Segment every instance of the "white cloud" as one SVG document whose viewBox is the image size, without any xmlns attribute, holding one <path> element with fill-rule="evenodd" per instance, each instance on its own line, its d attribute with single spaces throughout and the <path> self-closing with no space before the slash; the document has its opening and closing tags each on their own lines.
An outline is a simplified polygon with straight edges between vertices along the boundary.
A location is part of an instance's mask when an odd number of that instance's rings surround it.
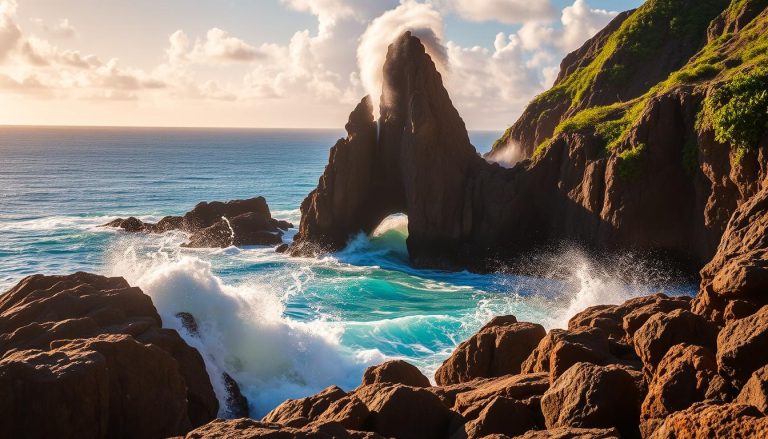
<svg viewBox="0 0 768 439">
<path fill-rule="evenodd" d="M 219 28 L 210 28 L 204 38 L 198 38 L 192 46 L 188 36 L 181 30 L 174 32 L 169 38 L 170 45 L 166 52 L 171 62 L 224 63 L 250 62 L 267 57 L 264 52 L 251 45 Z"/>
<path fill-rule="evenodd" d="M 5 60 L 9 53 L 16 48 L 21 38 L 21 30 L 16 22 L 16 17 L 17 3 L 13 0 L 0 1 L 0 62 Z"/>
<path fill-rule="evenodd" d="M 472 21 L 493 21 L 510 24 L 524 23 L 533 20 L 546 20 L 556 16 L 556 11 L 549 0 L 450 0 L 446 2 L 459 16 Z"/>
<path fill-rule="evenodd" d="M 76 28 L 72 25 L 68 19 L 64 18 L 59 20 L 56 24 L 50 25 L 40 18 L 36 18 L 31 20 L 38 25 L 43 31 L 47 35 L 51 37 L 63 39 L 72 38 L 76 36 L 77 32 Z"/>
<path fill-rule="evenodd" d="M 594 35 L 606 25 L 618 14 L 617 12 L 590 8 L 585 0 L 575 0 L 574 5 L 564 8 L 561 21 L 565 30 L 562 39 L 562 47 L 567 51 L 575 50 L 589 38 Z"/>
</svg>

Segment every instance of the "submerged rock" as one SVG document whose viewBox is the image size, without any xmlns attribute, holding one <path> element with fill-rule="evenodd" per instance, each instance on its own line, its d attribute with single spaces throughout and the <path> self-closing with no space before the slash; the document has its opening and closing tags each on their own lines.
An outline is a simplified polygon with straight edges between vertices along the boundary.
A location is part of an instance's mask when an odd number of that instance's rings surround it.
<svg viewBox="0 0 768 439">
<path fill-rule="evenodd" d="M 219 406 L 200 354 L 184 342 L 175 330 L 161 328 L 161 320 L 150 298 L 121 278 L 108 278 L 86 273 L 78 273 L 68 276 L 29 276 L 0 297 L 0 430 L 9 437 L 163 437 L 182 434 L 215 418 Z"/>
<path fill-rule="evenodd" d="M 103 226 L 120 228 L 127 232 L 161 233 L 173 230 L 180 230 L 190 233 L 189 241 L 183 246 L 195 248 L 207 248 L 256 245 L 281 245 L 284 231 L 294 226 L 290 223 L 273 219 L 266 201 L 262 196 L 246 200 L 236 200 L 225 202 L 202 202 L 182 217 L 166 216 L 156 224 L 143 222 L 134 217 L 125 219 L 117 218 Z"/>
</svg>

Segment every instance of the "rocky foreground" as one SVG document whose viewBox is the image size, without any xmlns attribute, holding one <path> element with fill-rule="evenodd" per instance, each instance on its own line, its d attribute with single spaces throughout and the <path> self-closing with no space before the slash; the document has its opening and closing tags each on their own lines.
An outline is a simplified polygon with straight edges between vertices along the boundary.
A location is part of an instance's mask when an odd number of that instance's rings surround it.
<svg viewBox="0 0 768 439">
<path fill-rule="evenodd" d="M 166 216 L 156 223 L 146 223 L 134 217 L 116 219 L 103 226 L 118 228 L 130 233 L 162 233 L 174 230 L 184 231 L 190 234 L 189 241 L 183 246 L 193 248 L 225 248 L 231 246 L 270 245 L 280 245 L 285 231 L 294 227 L 291 223 L 273 219 L 268 204 L 262 196 L 250 199 L 221 202 L 201 202 L 183 216 Z"/>
<path fill-rule="evenodd" d="M 514 316 L 498 316 L 455 350 L 434 375 L 435 386 L 414 366 L 395 360 L 367 369 L 358 388 L 347 391 L 333 386 L 314 396 L 285 402 L 261 419 L 213 419 L 222 412 L 234 417 L 247 415 L 247 402 L 230 376 L 224 378 L 228 385 L 227 407 L 221 411 L 201 354 L 186 344 L 176 331 L 164 328 L 150 298 L 121 279 L 78 273 L 68 276 L 30 276 L 0 297 L 0 432 L 6 437 L 157 438 L 184 435 L 188 438 L 494 438 L 753 438 L 768 437 L 768 297 L 765 293 L 768 276 L 768 189 L 763 190 L 737 210 L 730 222 L 717 254 L 702 272 L 701 290 L 695 299 L 658 294 L 634 299 L 619 305 L 600 305 L 583 310 L 571 319 L 567 328 L 548 331 L 538 324 L 518 322 Z M 177 316 L 192 337 L 198 332 L 194 317 L 183 312 Z"/>
</svg>

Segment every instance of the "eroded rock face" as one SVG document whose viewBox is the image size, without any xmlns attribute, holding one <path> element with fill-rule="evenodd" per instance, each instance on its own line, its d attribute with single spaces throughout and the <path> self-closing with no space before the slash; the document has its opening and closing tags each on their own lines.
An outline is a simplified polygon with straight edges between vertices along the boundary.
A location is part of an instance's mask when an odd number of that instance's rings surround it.
<svg viewBox="0 0 768 439">
<path fill-rule="evenodd" d="M 618 432 L 615 428 L 601 429 L 590 429 L 566 427 L 562 427 L 547 430 L 531 431 L 516 437 L 516 439 L 616 439 L 620 437 Z"/>
<path fill-rule="evenodd" d="M 108 227 L 116 227 L 128 232 L 162 233 L 173 230 L 180 230 L 190 233 L 189 241 L 184 246 L 195 248 L 207 248 L 255 245 L 281 245 L 284 231 L 294 226 L 290 223 L 273 219 L 266 201 L 262 196 L 246 200 L 236 200 L 224 202 L 202 202 L 182 217 L 166 216 L 156 224 L 143 222 L 134 217 L 125 219 L 119 218 L 104 225 Z"/>
<path fill-rule="evenodd" d="M 649 386 L 649 390 L 642 405 L 641 412 L 641 430 L 644 437 L 648 437 L 672 413 L 686 409 L 695 403 L 707 399 L 727 399 L 729 390 L 726 382 L 717 374 L 717 366 L 714 354 L 704 347 L 692 345 L 679 344 L 672 347 L 660 362 Z"/>
<path fill-rule="evenodd" d="M 110 278 L 84 273 L 78 273 L 68 276 L 29 276 L 0 297 L 0 396 L 0 430 L 13 437 L 160 437 L 181 434 L 214 418 L 218 410 L 218 404 L 200 354 L 184 342 L 175 330 L 161 328 L 161 320 L 149 297 L 120 278 Z"/>
<path fill-rule="evenodd" d="M 736 404 L 697 403 L 685 410 L 673 414 L 665 420 L 663 424 L 652 434 L 651 439 L 672 439 L 684 437 L 701 438 L 720 437 L 727 438 L 755 438 L 768 436 L 768 418 L 763 416 L 757 409 L 751 406 Z"/>
<path fill-rule="evenodd" d="M 730 320 L 746 316 L 750 311 L 754 312 L 761 306 L 768 304 L 768 221 L 768 185 L 766 187 L 738 208 L 729 222 L 715 256 L 701 271 L 702 282 L 701 287 L 702 291 L 694 303 L 694 311 L 719 322 L 725 322 L 727 309 L 731 304 Z"/>
<path fill-rule="evenodd" d="M 639 402 L 639 394 L 632 376 L 618 366 L 599 366 L 587 363 L 578 363 L 569 369 L 553 383 L 541 399 L 541 406 L 547 428 L 568 427 L 593 428 L 617 428 L 622 436 L 633 437 L 638 436 Z"/>
<path fill-rule="evenodd" d="M 402 360 L 392 360 L 377 366 L 372 366 L 366 369 L 363 376 L 362 385 L 381 384 L 402 384 L 413 387 L 430 387 L 429 379 L 420 372 L 418 368 Z"/>
<path fill-rule="evenodd" d="M 768 415 L 768 364 L 754 372 L 752 376 L 747 382 L 742 389 L 735 401 L 736 403 L 754 406 L 764 414 Z"/>
<path fill-rule="evenodd" d="M 447 385 L 470 381 L 477 378 L 487 378 L 520 373 L 521 365 L 545 336 L 546 332 L 541 325 L 528 323 L 519 323 L 513 318 L 502 319 L 498 318 L 485 326 L 468 340 L 460 344 L 452 354 L 435 373 L 435 380 L 440 385 Z"/>
<path fill-rule="evenodd" d="M 756 313 L 746 318 L 731 322 L 721 330 L 717 338 L 717 360 L 720 372 L 723 376 L 728 377 L 738 389 L 747 382 L 755 371 L 763 367 L 766 363 L 766 354 L 768 350 L 768 305 L 762 308 Z"/>
<path fill-rule="evenodd" d="M 714 351 L 716 346 L 717 332 L 715 325 L 700 316 L 685 310 L 679 309 L 667 314 L 663 313 L 657 313 L 647 320 L 634 334 L 634 346 L 637 354 L 643 362 L 643 368 L 647 377 L 652 377 L 659 363 L 671 347 L 680 343 L 699 345 Z"/>
</svg>

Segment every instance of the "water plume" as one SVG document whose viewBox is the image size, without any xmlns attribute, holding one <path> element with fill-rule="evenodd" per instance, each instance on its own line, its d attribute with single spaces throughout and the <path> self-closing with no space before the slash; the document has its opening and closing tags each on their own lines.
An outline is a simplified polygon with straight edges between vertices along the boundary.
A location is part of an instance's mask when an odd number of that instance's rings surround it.
<svg viewBox="0 0 768 439">
<path fill-rule="evenodd" d="M 403 0 L 399 6 L 385 13 L 373 20 L 361 37 L 357 52 L 358 65 L 362 83 L 367 93 L 372 97 L 375 116 L 378 117 L 380 97 L 382 93 L 383 73 L 383 67 L 388 47 L 394 40 L 407 31 L 419 38 L 441 73 L 446 74 L 448 62 L 447 51 L 442 43 L 443 37 L 443 24 L 441 15 L 434 8 L 431 4 L 418 2 L 411 0 Z"/>
<path fill-rule="evenodd" d="M 505 168 L 512 168 L 519 162 L 526 158 L 524 153 L 518 143 L 510 140 L 507 144 L 496 150 L 492 151 L 486 156 L 486 160 L 491 163 L 496 163 Z"/>
</svg>

